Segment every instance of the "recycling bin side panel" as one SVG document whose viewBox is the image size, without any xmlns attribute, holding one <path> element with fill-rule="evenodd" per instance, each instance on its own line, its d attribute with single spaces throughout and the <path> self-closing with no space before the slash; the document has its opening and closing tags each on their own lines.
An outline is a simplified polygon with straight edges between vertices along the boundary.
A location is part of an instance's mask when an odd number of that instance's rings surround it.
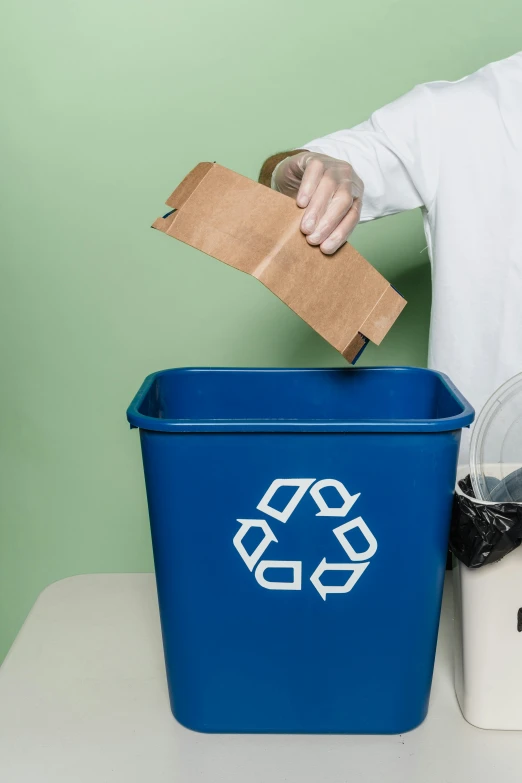
<svg viewBox="0 0 522 783">
<path fill-rule="evenodd" d="M 445 568 L 449 525 L 460 434 L 252 433 L 175 434 L 141 431 L 141 435 L 168 680 L 174 714 L 183 725 L 204 732 L 401 733 L 417 726 L 425 718 L 429 699 Z"/>
</svg>

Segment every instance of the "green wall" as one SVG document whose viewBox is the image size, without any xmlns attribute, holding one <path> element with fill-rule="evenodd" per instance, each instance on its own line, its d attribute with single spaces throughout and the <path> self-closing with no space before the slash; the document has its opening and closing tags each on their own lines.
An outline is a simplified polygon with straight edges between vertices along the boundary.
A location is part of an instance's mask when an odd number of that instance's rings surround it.
<svg viewBox="0 0 522 783">
<path fill-rule="evenodd" d="M 82 572 L 151 570 L 152 564 L 138 437 L 126 428 L 125 409 L 146 373 L 177 365 L 342 365 L 340 357 L 258 283 L 148 228 L 179 179 L 199 160 L 215 160 L 254 178 L 265 156 L 364 119 L 373 110 L 421 81 L 457 77 L 518 50 L 522 11 L 520 0 L 440 0 L 429 5 L 418 0 L 304 1 L 168 0 L 3 0 L 0 18 L 0 72 L 2 76 L 1 168 L 0 385 L 0 657 L 6 651 L 37 594 L 51 581 Z M 419 214 L 408 214 L 358 229 L 353 243 L 404 292 L 411 304 L 382 348 L 367 350 L 365 363 L 425 363 L 429 306 L 429 269 Z"/>
</svg>

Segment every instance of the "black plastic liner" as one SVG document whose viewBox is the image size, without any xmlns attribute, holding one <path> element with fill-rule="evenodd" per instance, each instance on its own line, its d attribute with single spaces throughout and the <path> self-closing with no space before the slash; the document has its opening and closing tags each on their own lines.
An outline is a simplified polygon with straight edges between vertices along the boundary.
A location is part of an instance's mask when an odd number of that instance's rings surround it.
<svg viewBox="0 0 522 783">
<path fill-rule="evenodd" d="M 510 502 L 485 504 L 475 499 L 469 475 L 458 484 L 464 495 L 455 494 L 450 535 L 450 550 L 458 560 L 471 568 L 477 568 L 500 561 L 505 556 L 516 549 L 522 543 L 522 505 Z"/>
</svg>

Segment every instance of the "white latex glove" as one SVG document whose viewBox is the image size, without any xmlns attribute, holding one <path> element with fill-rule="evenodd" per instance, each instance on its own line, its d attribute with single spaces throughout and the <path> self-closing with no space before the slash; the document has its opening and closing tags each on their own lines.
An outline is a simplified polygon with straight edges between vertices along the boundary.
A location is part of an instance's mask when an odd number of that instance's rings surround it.
<svg viewBox="0 0 522 783">
<path fill-rule="evenodd" d="M 275 168 L 272 177 L 272 188 L 295 199 L 298 206 L 305 209 L 301 224 L 301 229 L 310 245 L 319 245 L 322 252 L 326 254 L 332 254 L 345 243 L 359 221 L 361 210 L 364 185 L 349 163 L 322 154 L 304 151 L 283 160 Z"/>
</svg>

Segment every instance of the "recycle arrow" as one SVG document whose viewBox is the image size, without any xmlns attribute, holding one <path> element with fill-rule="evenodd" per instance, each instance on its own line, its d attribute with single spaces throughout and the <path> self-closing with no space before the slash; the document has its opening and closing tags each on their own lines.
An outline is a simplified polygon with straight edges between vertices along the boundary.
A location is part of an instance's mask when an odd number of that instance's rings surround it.
<svg viewBox="0 0 522 783">
<path fill-rule="evenodd" d="M 324 557 L 310 578 L 310 580 L 324 601 L 329 593 L 333 593 L 342 594 L 350 592 L 368 566 L 370 562 L 358 563 L 328 563 Z M 321 581 L 321 576 L 328 571 L 352 571 L 351 575 L 347 580 L 344 585 L 324 585 Z"/>
</svg>

